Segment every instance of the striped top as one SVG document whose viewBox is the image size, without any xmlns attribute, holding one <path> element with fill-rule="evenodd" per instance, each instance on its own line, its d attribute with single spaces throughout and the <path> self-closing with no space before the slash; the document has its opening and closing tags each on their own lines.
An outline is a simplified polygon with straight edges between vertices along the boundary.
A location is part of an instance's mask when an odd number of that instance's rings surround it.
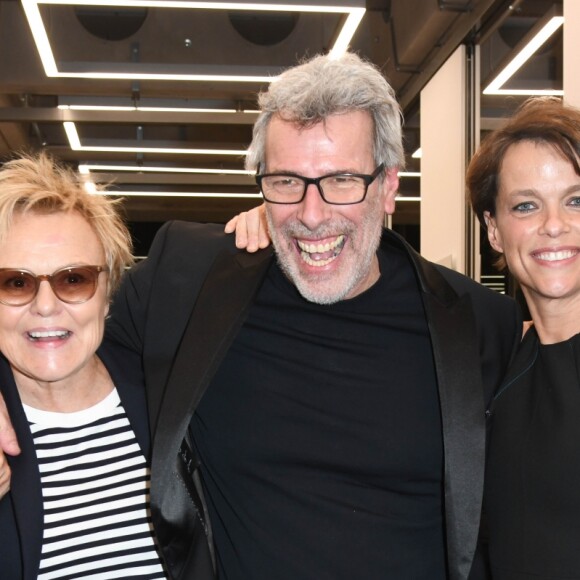
<svg viewBox="0 0 580 580">
<path fill-rule="evenodd" d="M 102 580 L 115 578 L 166 579 L 156 547 L 149 509 L 150 472 L 120 400 L 116 389 L 110 395 L 93 407 L 78 412 L 68 413 L 47 412 L 24 406 L 34 441 L 40 471 L 44 510 L 44 528 L 42 553 L 38 578 L 44 580 L 89 578 Z"/>
</svg>

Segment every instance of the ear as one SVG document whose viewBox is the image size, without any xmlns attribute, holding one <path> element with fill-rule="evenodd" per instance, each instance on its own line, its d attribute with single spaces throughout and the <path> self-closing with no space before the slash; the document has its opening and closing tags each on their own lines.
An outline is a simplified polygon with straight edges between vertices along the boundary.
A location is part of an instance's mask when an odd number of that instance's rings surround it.
<svg viewBox="0 0 580 580">
<path fill-rule="evenodd" d="M 384 173 L 384 178 L 381 185 L 384 198 L 384 210 L 386 214 L 391 215 L 395 212 L 395 200 L 398 190 L 399 185 L 398 168 L 387 168 Z"/>
<path fill-rule="evenodd" d="M 486 223 L 488 239 L 493 249 L 501 253 L 505 252 L 504 251 L 500 233 L 497 227 L 496 219 L 492 217 L 489 211 L 483 213 L 485 223 Z"/>
</svg>

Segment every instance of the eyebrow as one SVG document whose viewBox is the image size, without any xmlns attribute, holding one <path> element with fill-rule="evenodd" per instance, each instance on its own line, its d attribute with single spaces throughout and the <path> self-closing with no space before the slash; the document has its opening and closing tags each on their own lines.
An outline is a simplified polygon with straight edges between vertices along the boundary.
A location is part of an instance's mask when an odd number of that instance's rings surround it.
<svg viewBox="0 0 580 580">
<path fill-rule="evenodd" d="M 524 189 L 520 190 L 515 190 L 507 193 L 508 196 L 513 197 L 539 197 L 541 194 L 535 189 Z M 580 183 L 569 186 L 569 187 L 564 190 L 563 194 L 568 195 L 576 192 L 580 192 Z"/>
</svg>

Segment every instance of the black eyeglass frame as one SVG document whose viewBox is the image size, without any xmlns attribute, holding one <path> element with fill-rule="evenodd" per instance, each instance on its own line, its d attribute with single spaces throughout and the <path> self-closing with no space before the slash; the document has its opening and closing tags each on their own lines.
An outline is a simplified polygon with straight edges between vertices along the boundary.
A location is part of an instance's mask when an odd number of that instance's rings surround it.
<svg viewBox="0 0 580 580">
<path fill-rule="evenodd" d="M 295 173 L 287 172 L 256 174 L 255 179 L 266 202 L 274 204 L 278 204 L 289 205 L 301 203 L 304 199 L 309 185 L 316 185 L 319 193 L 324 202 L 331 205 L 353 205 L 361 203 L 365 200 L 369 187 L 386 168 L 383 162 L 370 174 L 365 174 L 338 172 L 328 174 L 315 178 L 309 178 Z M 364 194 L 360 200 L 352 202 L 333 202 L 327 200 L 320 184 L 321 181 L 327 178 L 336 176 L 355 177 L 363 179 L 365 186 Z M 303 181 L 304 185 L 303 193 L 299 200 L 287 202 L 285 201 L 275 201 L 268 199 L 262 188 L 262 179 L 268 177 L 275 177 L 278 176 L 288 176 L 298 178 Z"/>
<path fill-rule="evenodd" d="M 109 268 L 105 266 L 89 265 L 79 265 L 60 268 L 51 274 L 37 275 L 25 269 L 19 268 L 0 268 L 0 275 L 4 272 L 14 272 L 16 275 L 21 274 L 29 275 L 34 281 L 35 287 L 32 297 L 24 302 L 14 303 L 7 302 L 1 298 L 2 291 L 0 288 L 0 304 L 16 307 L 28 305 L 36 298 L 42 281 L 47 281 L 50 285 L 52 291 L 57 298 L 61 301 L 68 304 L 82 304 L 89 301 L 95 294 L 98 287 L 98 279 L 101 272 L 109 273 Z M 93 287 L 90 296 L 86 297 L 81 300 L 73 300 L 63 299 L 55 287 L 54 282 L 55 277 L 64 272 L 74 273 L 77 270 L 87 270 L 94 275 Z"/>
</svg>

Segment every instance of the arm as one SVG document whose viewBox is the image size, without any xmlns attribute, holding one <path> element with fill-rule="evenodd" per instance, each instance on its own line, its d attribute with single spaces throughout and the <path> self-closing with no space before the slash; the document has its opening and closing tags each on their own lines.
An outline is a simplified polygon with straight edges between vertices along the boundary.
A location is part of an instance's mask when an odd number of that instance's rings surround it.
<svg viewBox="0 0 580 580">
<path fill-rule="evenodd" d="M 224 229 L 225 233 L 235 233 L 235 239 L 236 247 L 240 249 L 244 249 L 248 252 L 252 253 L 260 249 L 266 248 L 270 243 L 270 239 L 265 211 L 265 203 L 252 209 L 247 212 L 243 212 L 231 219 L 226 225 Z"/>
</svg>

